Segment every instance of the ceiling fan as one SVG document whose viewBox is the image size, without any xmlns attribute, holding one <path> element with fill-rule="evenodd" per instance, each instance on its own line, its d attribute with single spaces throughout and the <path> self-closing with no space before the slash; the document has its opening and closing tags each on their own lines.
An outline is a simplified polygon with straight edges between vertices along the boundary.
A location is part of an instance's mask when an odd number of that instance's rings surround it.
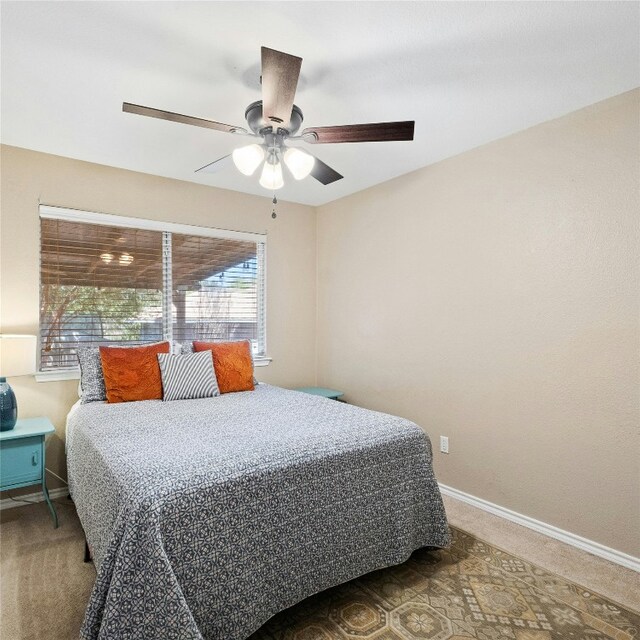
<svg viewBox="0 0 640 640">
<path fill-rule="evenodd" d="M 300 73 L 302 58 L 268 48 L 261 47 L 261 67 L 262 100 L 251 103 L 245 110 L 245 116 L 249 129 L 209 120 L 124 102 L 122 111 L 177 122 L 254 138 L 256 142 L 237 149 L 232 153 L 202 167 L 197 172 L 214 173 L 227 166 L 231 158 L 239 171 L 250 176 L 263 163 L 260 185 L 270 190 L 276 190 L 284 185 L 282 167 L 282 160 L 295 179 L 299 180 L 311 175 L 325 186 L 343 178 L 343 176 L 316 157 L 297 147 L 288 145 L 288 141 L 300 141 L 311 144 L 399 141 L 413 140 L 415 121 L 409 121 L 330 126 L 306 128 L 297 135 L 303 120 L 303 114 L 300 108 L 293 103 Z"/>
</svg>

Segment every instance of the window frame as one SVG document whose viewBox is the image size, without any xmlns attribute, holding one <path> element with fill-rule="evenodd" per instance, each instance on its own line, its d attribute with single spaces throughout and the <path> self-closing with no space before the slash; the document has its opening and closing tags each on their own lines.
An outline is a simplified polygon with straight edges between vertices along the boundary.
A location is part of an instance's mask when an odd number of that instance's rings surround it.
<svg viewBox="0 0 640 640">
<path fill-rule="evenodd" d="M 259 289 L 258 318 L 258 331 L 263 335 L 264 353 L 267 353 L 267 239 L 267 233 L 247 232 L 200 226 L 109 214 L 39 204 L 39 218 L 60 220 L 80 223 L 99 224 L 111 226 L 180 234 L 255 242 L 257 255 L 262 254 L 262 285 Z M 38 382 L 80 379 L 79 367 L 40 370 L 40 336 L 39 334 L 38 370 L 35 376 Z M 267 366 L 272 360 L 271 356 L 255 356 L 254 361 L 255 366 Z M 41 287 L 41 274 L 39 270 L 39 291 Z M 37 327 L 40 334 L 40 320 Z M 163 315 L 163 324 L 167 320 Z M 42 241 L 39 237 L 40 250 Z"/>
</svg>

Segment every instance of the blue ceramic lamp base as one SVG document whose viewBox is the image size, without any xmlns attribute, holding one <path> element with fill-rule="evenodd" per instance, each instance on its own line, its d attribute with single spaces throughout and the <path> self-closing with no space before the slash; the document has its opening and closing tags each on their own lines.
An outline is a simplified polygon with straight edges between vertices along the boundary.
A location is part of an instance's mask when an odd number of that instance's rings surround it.
<svg viewBox="0 0 640 640">
<path fill-rule="evenodd" d="M 17 403 L 15 395 L 11 387 L 7 382 L 5 377 L 0 377 L 0 431 L 6 431 L 11 430 L 15 427 L 17 420 Z"/>
</svg>

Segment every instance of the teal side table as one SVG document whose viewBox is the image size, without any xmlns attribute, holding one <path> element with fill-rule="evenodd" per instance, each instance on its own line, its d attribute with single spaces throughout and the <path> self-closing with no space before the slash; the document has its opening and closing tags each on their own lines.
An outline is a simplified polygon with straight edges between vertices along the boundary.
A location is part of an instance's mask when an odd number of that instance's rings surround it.
<svg viewBox="0 0 640 640">
<path fill-rule="evenodd" d="M 341 391 L 327 388 L 317 387 L 302 387 L 294 389 L 297 391 L 320 396 L 330 399 L 337 400 L 345 394 Z"/>
<path fill-rule="evenodd" d="M 58 528 L 58 521 L 57 514 L 48 494 L 45 475 L 45 436 L 55 431 L 54 426 L 47 417 L 18 419 L 14 429 L 0 432 L 0 491 L 20 488 L 40 483 L 43 493 L 54 523 L 54 527 Z"/>
</svg>

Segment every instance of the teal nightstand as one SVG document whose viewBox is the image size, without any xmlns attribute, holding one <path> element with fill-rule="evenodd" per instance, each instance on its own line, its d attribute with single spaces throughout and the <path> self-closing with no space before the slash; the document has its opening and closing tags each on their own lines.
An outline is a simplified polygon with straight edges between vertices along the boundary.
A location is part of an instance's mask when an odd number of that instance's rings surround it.
<svg viewBox="0 0 640 640">
<path fill-rule="evenodd" d="M 54 507 L 50 499 L 46 485 L 45 472 L 45 436 L 55 431 L 54 427 L 48 418 L 38 417 L 39 418 L 19 419 L 14 429 L 0 432 L 0 490 L 10 490 L 41 483 L 43 493 L 54 522 L 54 527 L 58 528 L 58 518 Z"/>
<path fill-rule="evenodd" d="M 331 399 L 337 400 L 345 394 L 343 392 L 332 389 L 319 387 L 301 387 L 294 390 Z"/>
</svg>

